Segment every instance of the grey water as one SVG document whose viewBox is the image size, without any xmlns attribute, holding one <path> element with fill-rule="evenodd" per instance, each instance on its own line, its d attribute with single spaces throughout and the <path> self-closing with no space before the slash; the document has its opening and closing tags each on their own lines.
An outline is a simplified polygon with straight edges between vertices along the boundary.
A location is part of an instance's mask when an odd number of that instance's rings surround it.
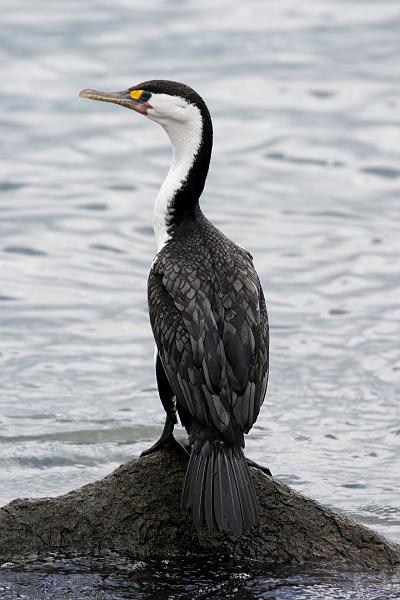
<svg viewBox="0 0 400 600">
<path fill-rule="evenodd" d="M 246 443 L 248 456 L 269 466 L 274 475 L 303 493 L 335 507 L 399 542 L 400 532 L 400 6 L 397 0 L 316 0 L 296 1 L 182 0 L 81 0 L 1 0 L 0 58 L 2 89 L 0 96 L 1 155 L 0 176 L 0 506 L 17 497 L 36 497 L 60 494 L 101 477 L 139 453 L 159 436 L 163 421 L 153 370 L 153 342 L 147 314 L 146 282 L 155 249 L 151 223 L 152 203 L 171 159 L 167 138 L 158 126 L 121 107 L 76 100 L 82 87 L 118 90 L 154 77 L 186 81 L 203 95 L 213 116 L 215 135 L 213 161 L 201 206 L 209 218 L 229 236 L 252 252 L 265 292 L 271 323 L 271 377 L 265 405 Z M 0 571 L 0 598 L 400 598 L 400 580 L 395 574 L 347 575 L 333 572 L 271 571 L 234 565 L 163 561 L 147 563 L 114 557 L 35 560 L 3 565 Z"/>
</svg>

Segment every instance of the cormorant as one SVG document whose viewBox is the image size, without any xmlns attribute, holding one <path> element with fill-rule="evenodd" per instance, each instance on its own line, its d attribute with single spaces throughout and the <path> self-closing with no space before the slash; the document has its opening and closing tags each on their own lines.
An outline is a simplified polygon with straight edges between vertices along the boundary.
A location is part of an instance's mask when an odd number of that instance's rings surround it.
<svg viewBox="0 0 400 600">
<path fill-rule="evenodd" d="M 182 510 L 190 512 L 195 527 L 230 532 L 237 536 L 247 533 L 259 523 L 259 507 L 248 464 L 255 464 L 244 457 L 244 434 L 248 433 L 258 416 L 267 388 L 269 360 L 269 333 L 267 312 L 262 289 L 250 253 L 230 240 L 206 219 L 199 206 L 209 167 L 213 138 L 212 122 L 207 106 L 201 97 L 187 85 L 167 80 L 155 80 L 142 83 L 121 92 L 103 92 L 87 89 L 81 91 L 80 97 L 119 104 L 142 114 L 162 125 L 169 137 L 173 148 L 172 164 L 156 198 L 153 216 L 153 225 L 158 247 L 148 278 L 148 300 L 150 319 L 157 348 L 156 373 L 160 398 L 166 413 L 165 427 L 160 439 L 146 454 L 177 442 L 173 437 L 174 425 L 177 421 L 176 411 L 188 433 L 191 450 L 181 500 Z"/>
</svg>

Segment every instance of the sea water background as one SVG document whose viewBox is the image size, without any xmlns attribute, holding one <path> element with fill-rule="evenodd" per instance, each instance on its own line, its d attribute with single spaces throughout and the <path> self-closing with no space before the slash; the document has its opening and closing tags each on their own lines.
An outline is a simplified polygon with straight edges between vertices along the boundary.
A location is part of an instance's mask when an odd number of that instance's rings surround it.
<svg viewBox="0 0 400 600">
<path fill-rule="evenodd" d="M 46 0 L 1 0 L 1 70 L 0 119 L 2 152 L 0 188 L 0 505 L 16 497 L 54 495 L 101 477 L 148 446 L 159 436 L 163 422 L 153 371 L 153 341 L 147 313 L 146 283 L 155 248 L 151 224 L 152 203 L 170 162 L 170 147 L 160 127 L 121 107 L 76 101 L 81 87 L 118 90 L 150 78 L 171 78 L 189 83 L 203 95 L 214 118 L 215 140 L 212 164 L 202 203 L 205 214 L 228 235 L 251 251 L 265 291 L 271 322 L 271 378 L 265 405 L 247 441 L 247 454 L 270 467 L 273 474 L 303 493 L 334 506 L 400 542 L 400 162 L 400 6 L 397 0 L 228 1 Z M 307 597 L 313 587 L 300 577 L 284 596 L 261 595 L 268 587 L 261 575 L 261 588 L 249 597 Z M 190 593 L 184 585 L 176 597 L 198 593 L 193 574 Z M 148 597 L 139 584 L 134 596 L 99 595 L 93 597 Z M 11 573 L 8 593 L 15 591 L 19 575 Z M 334 589 L 328 581 L 324 598 Z"/>
</svg>

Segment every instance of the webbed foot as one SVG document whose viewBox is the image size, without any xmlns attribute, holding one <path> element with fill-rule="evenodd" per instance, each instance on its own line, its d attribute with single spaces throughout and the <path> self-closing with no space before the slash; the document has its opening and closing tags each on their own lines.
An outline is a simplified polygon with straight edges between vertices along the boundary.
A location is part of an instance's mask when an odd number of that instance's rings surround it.
<svg viewBox="0 0 400 600">
<path fill-rule="evenodd" d="M 173 434 L 174 422 L 171 417 L 167 414 L 166 420 L 163 431 L 159 440 L 148 449 L 143 451 L 139 456 L 141 457 L 147 456 L 153 453 L 166 448 L 174 448 L 185 455 L 185 456 L 189 456 L 190 454 L 183 441 L 182 442 L 176 439 Z"/>
<path fill-rule="evenodd" d="M 141 453 L 140 456 L 141 457 L 147 456 L 153 453 L 166 448 L 176 448 L 179 452 L 184 454 L 186 456 L 190 456 L 190 452 L 188 452 L 184 444 L 179 441 L 172 435 L 165 437 L 161 436 L 159 440 L 149 448 Z"/>
</svg>

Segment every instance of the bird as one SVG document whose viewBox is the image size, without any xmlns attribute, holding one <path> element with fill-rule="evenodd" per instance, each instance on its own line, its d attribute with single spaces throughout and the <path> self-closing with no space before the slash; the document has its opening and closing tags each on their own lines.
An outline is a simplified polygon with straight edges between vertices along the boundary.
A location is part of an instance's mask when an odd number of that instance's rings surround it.
<svg viewBox="0 0 400 600">
<path fill-rule="evenodd" d="M 187 84 L 166 80 L 152 80 L 141 83 L 121 92 L 107 92 L 85 89 L 80 92 L 80 97 L 120 105 L 143 115 L 162 126 L 172 144 L 172 162 L 154 203 L 152 223 L 158 248 L 148 278 L 148 299 L 149 315 L 156 346 L 155 370 L 160 399 L 166 414 L 164 429 L 160 439 L 141 456 L 175 445 L 189 456 L 181 497 L 181 510 L 190 516 L 195 529 L 224 532 L 237 537 L 248 534 L 260 523 L 259 503 L 248 465 L 260 466 L 244 456 L 244 437 L 256 421 L 267 390 L 269 370 L 269 324 L 263 290 L 250 253 L 227 237 L 205 217 L 199 203 L 208 173 L 213 143 L 213 128 L 210 113 L 203 98 Z M 185 447 L 172 435 L 178 416 L 188 434 L 189 446 Z"/>
</svg>

